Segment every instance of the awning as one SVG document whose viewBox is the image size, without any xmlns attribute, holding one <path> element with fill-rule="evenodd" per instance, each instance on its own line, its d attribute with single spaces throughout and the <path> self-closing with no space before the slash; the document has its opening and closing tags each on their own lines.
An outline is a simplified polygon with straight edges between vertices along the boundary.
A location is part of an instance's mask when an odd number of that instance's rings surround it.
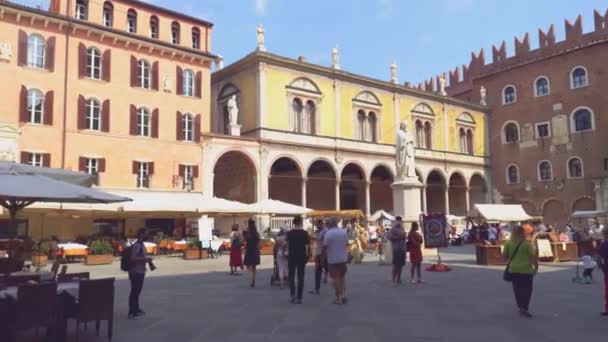
<svg viewBox="0 0 608 342">
<path fill-rule="evenodd" d="M 531 220 L 533 218 L 527 214 L 521 205 L 489 204 L 476 204 L 474 212 L 476 212 L 478 216 L 488 221 L 509 222 L 519 222 Z"/>
<path fill-rule="evenodd" d="M 249 205 L 249 206 L 253 212 L 260 214 L 289 215 L 304 215 L 312 210 L 307 208 L 276 200 L 268 199 Z"/>
<path fill-rule="evenodd" d="M 576 211 L 570 215 L 573 218 L 587 218 L 604 217 L 608 216 L 608 212 L 606 211 L 599 210 L 596 210 L 592 211 Z"/>
</svg>

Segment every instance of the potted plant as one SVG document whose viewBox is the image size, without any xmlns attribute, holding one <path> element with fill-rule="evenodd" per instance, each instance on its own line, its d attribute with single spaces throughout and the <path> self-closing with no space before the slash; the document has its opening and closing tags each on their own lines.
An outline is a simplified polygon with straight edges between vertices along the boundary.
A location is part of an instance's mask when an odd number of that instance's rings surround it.
<svg viewBox="0 0 608 342">
<path fill-rule="evenodd" d="M 196 260 L 205 258 L 209 257 L 207 251 L 200 248 L 200 242 L 196 239 L 188 239 L 187 242 L 187 247 L 183 252 L 183 259 L 186 260 Z"/>
<path fill-rule="evenodd" d="M 42 267 L 48 265 L 48 256 L 50 248 L 49 244 L 42 241 L 40 241 L 32 246 L 32 265 L 36 267 Z"/>
<path fill-rule="evenodd" d="M 98 265 L 111 264 L 113 260 L 113 248 L 111 243 L 107 241 L 103 240 L 93 240 L 90 244 L 88 249 L 89 253 L 86 257 L 85 264 L 88 265 Z"/>
</svg>

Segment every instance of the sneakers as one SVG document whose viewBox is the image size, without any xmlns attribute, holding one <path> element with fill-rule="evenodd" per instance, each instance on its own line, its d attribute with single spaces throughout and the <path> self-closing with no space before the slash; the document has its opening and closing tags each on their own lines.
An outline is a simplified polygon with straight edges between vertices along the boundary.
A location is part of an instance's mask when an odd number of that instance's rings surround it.
<svg viewBox="0 0 608 342">
<path fill-rule="evenodd" d="M 296 304 L 303 304 L 302 299 L 297 299 L 295 303 Z"/>
<path fill-rule="evenodd" d="M 296 298 L 295 297 L 291 297 L 290 299 L 290 303 L 293 304 L 297 303 L 296 302 Z"/>
<path fill-rule="evenodd" d="M 142 310 L 138 310 L 134 315 L 137 317 L 145 316 L 147 314 Z"/>
<path fill-rule="evenodd" d="M 318 290 L 312 290 L 308 292 L 310 293 L 308 294 L 316 295 L 320 295 L 320 291 Z"/>
<path fill-rule="evenodd" d="M 128 315 L 128 319 L 130 320 L 134 320 L 138 318 L 137 317 L 135 314 L 129 313 Z"/>
</svg>

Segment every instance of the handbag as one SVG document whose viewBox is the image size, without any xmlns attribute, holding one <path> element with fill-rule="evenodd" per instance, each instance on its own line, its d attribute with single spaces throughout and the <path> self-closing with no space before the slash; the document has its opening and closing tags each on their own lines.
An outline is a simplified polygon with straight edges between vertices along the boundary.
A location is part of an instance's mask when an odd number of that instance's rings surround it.
<svg viewBox="0 0 608 342">
<path fill-rule="evenodd" d="M 525 241 L 521 241 L 516 247 L 512 255 L 510 256 L 504 272 L 503 275 L 503 280 L 507 282 L 512 282 L 513 278 L 513 274 L 509 271 L 509 267 L 511 263 L 511 262 L 517 253 L 520 247 L 523 243 Z"/>
</svg>

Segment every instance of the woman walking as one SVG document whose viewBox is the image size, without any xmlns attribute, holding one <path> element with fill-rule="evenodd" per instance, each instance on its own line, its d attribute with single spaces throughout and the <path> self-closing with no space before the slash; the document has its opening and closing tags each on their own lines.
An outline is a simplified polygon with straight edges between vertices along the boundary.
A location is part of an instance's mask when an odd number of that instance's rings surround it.
<svg viewBox="0 0 608 342">
<path fill-rule="evenodd" d="M 251 219 L 249 219 L 248 224 L 248 228 L 246 238 L 245 237 L 246 245 L 244 263 L 248 270 L 251 274 L 251 280 L 250 287 L 253 288 L 255 287 L 256 273 L 256 268 L 260 263 L 260 256 L 259 247 L 260 237 L 256 227 L 255 222 Z"/>
<path fill-rule="evenodd" d="M 232 226 L 232 231 L 230 235 L 230 240 L 231 244 L 230 249 L 230 275 L 240 275 L 237 272 L 238 268 L 240 267 L 242 271 L 243 265 L 241 248 L 242 246 L 242 237 L 239 231 L 238 223 Z"/>
<path fill-rule="evenodd" d="M 393 226 L 388 234 L 388 238 L 391 242 L 392 250 L 392 282 L 396 285 L 401 284 L 401 278 L 402 270 L 405 265 L 406 259 L 406 234 L 402 224 L 402 219 L 398 216 Z"/>
<path fill-rule="evenodd" d="M 533 316 L 529 313 L 529 306 L 533 289 L 533 279 L 538 270 L 538 256 L 537 251 L 532 242 L 526 239 L 524 228 L 521 226 L 517 226 L 512 230 L 511 239 L 504 246 L 503 256 L 508 260 L 508 263 L 505 275 L 506 280 L 510 278 L 519 312 L 522 317 L 529 318 Z"/>
<path fill-rule="evenodd" d="M 421 235 L 418 231 L 419 227 L 417 222 L 413 222 L 408 237 L 408 250 L 410 254 L 411 271 L 410 273 L 411 279 L 411 283 L 422 283 L 423 281 L 421 277 L 421 264 L 423 259 L 422 256 L 422 247 L 423 239 Z M 417 282 L 414 277 L 416 273 L 417 277 Z"/>
</svg>

